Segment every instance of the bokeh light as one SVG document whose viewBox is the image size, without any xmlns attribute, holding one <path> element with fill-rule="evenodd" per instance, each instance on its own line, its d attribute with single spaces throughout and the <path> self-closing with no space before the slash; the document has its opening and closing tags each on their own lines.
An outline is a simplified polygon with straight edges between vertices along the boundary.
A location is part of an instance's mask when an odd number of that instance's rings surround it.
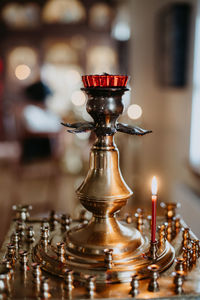
<svg viewBox="0 0 200 300">
<path fill-rule="evenodd" d="M 68 71 L 68 76 L 70 81 L 75 85 L 79 83 L 80 83 L 81 79 L 81 75 L 80 74 L 77 70 L 72 69 Z"/>
<path fill-rule="evenodd" d="M 77 0 L 72 0 L 74 1 L 68 0 L 49 0 L 48 2 L 47 0 L 43 10 L 42 17 L 45 22 L 50 23 L 77 23 L 83 21 L 86 17 L 86 13 L 85 8 L 81 2 Z"/>
<path fill-rule="evenodd" d="M 84 92 L 80 91 L 76 91 L 72 93 L 71 99 L 72 103 L 76 106 L 80 106 L 84 105 L 86 100 L 86 96 L 85 96 Z"/>
<path fill-rule="evenodd" d="M 111 21 L 112 13 L 111 7 L 109 6 L 105 3 L 95 3 L 91 8 L 89 14 L 89 21 L 91 26 L 97 28 L 108 28 L 109 25 Z"/>
<path fill-rule="evenodd" d="M 127 113 L 129 118 L 132 119 L 139 119 L 142 115 L 142 109 L 139 105 L 135 104 L 133 104 L 129 106 L 128 109 Z"/>
<path fill-rule="evenodd" d="M 114 48 L 110 46 L 102 45 L 98 45 L 90 48 L 87 52 L 87 64 L 86 62 L 87 68 L 87 72 L 89 73 L 100 74 L 105 72 L 108 73 L 113 73 L 117 72 L 117 63 L 118 65 L 117 58 L 117 53 Z"/>
<path fill-rule="evenodd" d="M 20 64 L 22 65 L 18 65 L 15 70 L 15 76 L 18 77 L 16 78 L 20 80 L 24 80 L 26 79 L 30 76 L 31 72 L 31 71 L 30 67 L 24 64 Z"/>
<path fill-rule="evenodd" d="M 131 30 L 129 24 L 126 22 L 121 21 L 117 23 L 116 24 L 113 29 L 112 34 L 115 39 L 121 41 L 126 41 L 130 39 L 131 34 Z"/>
<path fill-rule="evenodd" d="M 59 64 L 63 65 L 67 64 L 69 65 L 73 64 L 77 64 L 78 60 L 78 55 L 76 51 L 68 43 L 64 42 L 56 42 L 52 44 L 46 44 L 46 48 L 45 61 L 51 64 Z"/>
<path fill-rule="evenodd" d="M 9 55 L 9 65 L 10 65 L 12 69 L 17 67 L 18 65 L 25 64 L 32 68 L 37 64 L 37 54 L 34 48 L 23 46 L 19 46 L 12 49 Z"/>
</svg>

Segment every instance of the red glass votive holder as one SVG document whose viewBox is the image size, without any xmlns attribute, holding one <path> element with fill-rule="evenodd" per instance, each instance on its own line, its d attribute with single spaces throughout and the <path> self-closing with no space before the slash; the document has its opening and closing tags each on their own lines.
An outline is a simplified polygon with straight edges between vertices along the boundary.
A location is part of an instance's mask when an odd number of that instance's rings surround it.
<svg viewBox="0 0 200 300">
<path fill-rule="evenodd" d="M 126 87 L 128 80 L 128 76 L 124 75 L 109 75 L 105 74 L 107 75 L 86 75 L 82 76 L 82 80 L 85 88 L 106 87 Z"/>
</svg>

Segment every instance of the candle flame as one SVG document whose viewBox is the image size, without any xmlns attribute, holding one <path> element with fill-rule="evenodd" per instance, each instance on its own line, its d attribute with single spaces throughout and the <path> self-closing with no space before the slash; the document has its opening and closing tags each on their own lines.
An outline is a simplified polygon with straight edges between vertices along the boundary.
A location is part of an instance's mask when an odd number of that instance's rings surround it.
<svg viewBox="0 0 200 300">
<path fill-rule="evenodd" d="M 155 176 L 153 176 L 152 181 L 151 190 L 152 188 L 152 195 L 157 195 L 157 181 Z"/>
</svg>

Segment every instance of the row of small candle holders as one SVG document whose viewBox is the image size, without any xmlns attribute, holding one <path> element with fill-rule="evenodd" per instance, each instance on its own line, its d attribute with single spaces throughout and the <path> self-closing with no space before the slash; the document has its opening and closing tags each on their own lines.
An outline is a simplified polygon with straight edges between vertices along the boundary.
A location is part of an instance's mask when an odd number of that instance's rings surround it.
<svg viewBox="0 0 200 300">
<path fill-rule="evenodd" d="M 174 236 L 182 230 L 183 232 L 183 242 L 182 242 L 184 253 L 185 258 L 191 256 L 194 264 L 196 257 L 196 253 L 200 246 L 198 240 L 190 242 L 189 235 L 189 228 L 180 228 L 180 219 L 175 218 L 175 220 L 172 220 L 159 226 L 159 239 L 157 244 L 155 245 L 159 248 L 165 245 L 166 239 L 170 240 L 171 240 L 171 236 L 175 237 Z M 27 223 L 20 221 L 16 221 L 16 230 L 11 236 L 11 242 L 17 250 L 19 246 L 20 239 L 24 237 L 25 233 L 24 232 L 26 229 L 26 242 L 31 243 L 35 241 L 34 235 L 34 231 L 32 226 L 25 227 Z M 45 250 L 49 244 L 50 230 L 54 230 L 55 223 L 55 216 L 52 212 L 49 219 L 44 219 L 42 223 L 41 230 L 41 234 L 40 243 L 44 246 Z M 61 226 L 61 230 L 64 231 L 68 230 L 72 221 L 71 216 L 63 214 L 60 220 Z M 62 242 L 57 244 L 57 252 L 59 260 L 62 261 L 64 260 L 65 251 L 64 246 L 66 245 Z M 112 249 L 105 249 L 105 261 L 110 269 L 112 265 Z M 82 213 L 80 219 L 83 223 L 87 221 Z M 170 233 L 170 239 L 169 238 L 169 231 Z M 172 230 L 173 226 L 175 228 Z"/>
<path fill-rule="evenodd" d="M 195 264 L 200 255 L 200 244 L 198 240 L 190 240 L 189 228 L 181 228 L 180 223 L 180 218 L 171 213 L 167 209 L 166 214 L 167 222 L 159 226 L 159 234 L 158 247 L 164 246 L 166 239 L 171 240 L 181 230 L 183 230 L 182 247 L 182 257 L 176 258 L 175 272 L 173 274 L 174 289 L 175 293 L 180 294 L 183 292 L 183 285 L 185 277 Z M 0 273 L 0 292 L 2 293 L 7 292 L 9 286 L 5 281 L 9 282 L 12 276 L 14 266 L 16 261 L 19 260 L 20 264 L 20 268 L 22 272 L 26 272 L 28 267 L 28 252 L 20 249 L 20 241 L 25 241 L 31 244 L 35 241 L 33 226 L 28 226 L 27 220 L 29 216 L 27 210 L 23 208 L 22 214 L 20 213 L 18 208 L 16 222 L 16 231 L 11 236 L 11 242 L 8 246 L 7 252 L 3 263 L 10 272 Z M 40 244 L 47 248 L 49 242 L 50 230 L 54 230 L 56 224 L 59 221 L 62 231 L 66 231 L 69 230 L 72 220 L 70 216 L 63 214 L 59 220 L 56 216 L 54 212 L 51 212 L 50 217 L 42 221 L 40 240 Z M 50 297 L 48 279 L 42 276 L 41 268 L 39 264 L 33 263 L 32 266 L 34 281 L 37 286 L 37 293 L 43 295 L 43 297 Z M 159 267 L 156 263 L 156 256 L 155 259 L 155 263 L 148 266 L 148 270 L 151 272 L 151 277 L 148 288 L 149 291 L 154 292 L 159 291 L 158 279 L 159 275 Z M 73 288 L 73 270 L 66 270 L 64 277 L 65 279 L 65 289 L 70 292 Z M 94 296 L 95 288 L 95 276 L 87 276 L 86 281 L 86 288 L 90 297 Z M 130 293 L 134 298 L 139 292 L 139 278 L 134 274 L 131 281 L 131 288 Z M 62 262 L 66 260 L 65 249 L 65 244 L 62 242 L 57 243 L 57 252 L 58 260 Z M 105 266 L 109 269 L 113 267 L 112 256 L 112 249 L 105 249 Z M 138 210 L 135 216 L 137 227 L 139 224 L 142 231 L 144 218 L 142 210 Z M 88 222 L 85 216 L 85 212 L 81 212 L 78 222 L 84 223 Z M 132 216 L 126 216 L 126 223 L 132 223 L 133 221 Z"/>
<path fill-rule="evenodd" d="M 47 251 L 49 243 L 50 233 L 50 226 L 45 221 L 41 227 L 40 239 L 39 244 L 43 247 L 44 251 Z M 66 262 L 66 258 L 68 261 L 70 258 L 70 256 L 66 256 L 65 245 L 65 243 L 63 242 L 59 242 L 56 244 L 57 248 L 57 258 L 61 263 Z M 113 250 L 111 249 L 105 249 L 104 252 L 105 255 L 104 264 L 107 269 L 111 269 L 113 265 Z M 66 225 L 65 227 L 63 223 L 61 223 L 61 229 L 62 231 L 66 230 Z M 70 224 L 69 225 L 68 223 L 67 228 L 69 228 Z M 85 222 L 84 220 L 83 223 Z"/>
<path fill-rule="evenodd" d="M 46 252 L 49 244 L 50 232 L 54 230 L 58 220 L 60 224 L 60 228 L 62 232 L 68 231 L 72 222 L 70 215 L 63 214 L 59 220 L 56 216 L 55 212 L 51 212 L 50 217 L 43 219 L 40 234 L 40 239 L 39 243 Z M 11 242 L 17 248 L 19 247 L 20 241 L 25 239 L 26 242 L 32 244 L 35 240 L 34 235 L 34 231 L 32 226 L 26 226 L 26 221 L 22 220 L 16 220 L 16 230 L 11 236 Z M 172 224 L 174 224 L 174 221 L 159 226 L 159 241 L 155 243 L 151 243 L 150 248 L 151 254 L 149 251 L 149 254 L 153 260 L 156 260 L 156 254 L 158 250 L 163 248 L 166 240 L 169 236 L 169 228 L 170 230 L 170 237 L 174 231 L 172 228 Z M 105 249 L 104 253 L 105 255 L 104 265 L 109 269 L 111 269 L 113 265 L 113 249 Z M 57 253 L 59 261 L 64 262 L 66 258 L 65 251 L 65 245 L 62 241 L 61 243 L 57 243 Z M 142 231 L 143 225 L 143 217 L 141 213 L 141 210 L 137 210 L 136 216 L 137 222 L 139 221 L 140 226 L 140 230 Z M 80 219 L 77 221 L 83 224 L 89 221 L 85 217 L 85 213 L 81 211 Z M 180 229 L 180 220 L 178 223 L 176 218 L 175 225 L 175 233 L 177 234 Z M 130 216 L 126 221 L 130 222 Z"/>
<path fill-rule="evenodd" d="M 157 257 L 157 253 L 164 248 L 166 240 L 170 241 L 181 231 L 180 218 L 176 214 L 175 209 L 180 205 L 173 203 L 167 204 L 161 203 L 161 206 L 166 209 L 166 222 L 158 227 L 159 237 L 158 242 L 150 243 L 150 249 L 149 254 L 154 262 Z M 43 219 L 41 229 L 41 237 L 39 243 L 43 246 L 46 252 L 49 244 L 50 231 L 52 231 L 55 229 L 55 225 L 59 222 L 61 227 L 62 232 L 68 231 L 72 222 L 70 215 L 63 214 L 59 220 L 54 211 L 51 211 L 50 216 L 47 220 L 47 218 Z M 29 218 L 28 210 L 31 208 L 28 206 L 19 207 L 15 206 L 14 208 L 17 212 L 16 219 L 17 221 L 16 232 L 14 232 L 11 238 L 11 242 L 18 248 L 19 240 L 23 237 L 27 219 Z M 144 214 L 142 209 L 138 209 L 135 215 L 136 221 L 136 226 L 141 232 L 144 227 Z M 104 254 L 105 252 L 105 265 L 108 269 L 112 268 L 113 264 L 112 259 L 113 253 L 113 249 L 105 249 Z M 58 258 L 62 263 L 65 259 L 65 244 L 62 242 L 57 244 L 57 252 Z M 32 226 L 28 226 L 26 230 L 27 232 L 26 238 L 26 242 L 30 243 L 34 242 L 34 232 Z M 83 224 L 88 222 L 85 215 L 86 211 L 82 211 L 78 220 L 75 220 Z M 125 219 L 128 224 L 133 223 L 134 219 L 132 215 L 128 215 Z M 151 227 L 151 220 L 149 217 L 149 224 Z"/>
<path fill-rule="evenodd" d="M 17 256 L 15 247 L 12 245 L 8 245 L 8 251 L 5 258 L 2 263 L 6 267 L 5 272 L 1 272 L 0 277 L 0 294 L 9 294 L 10 290 L 10 285 L 12 278 L 15 266 L 17 262 L 17 258 L 18 256 L 20 265 L 20 270 L 25 274 L 29 270 L 28 259 L 28 252 L 23 250 L 19 250 L 19 255 Z M 174 289 L 175 294 L 183 294 L 183 285 L 186 274 L 187 276 L 187 271 L 191 271 L 191 267 L 195 265 L 196 261 L 191 260 L 191 256 L 185 258 L 183 253 L 183 258 L 177 258 L 176 261 L 175 272 L 172 273 L 173 277 Z M 48 278 L 44 277 L 41 270 L 40 264 L 36 263 L 31 264 L 33 279 L 33 281 L 36 287 L 36 294 L 44 298 L 50 298 L 50 291 L 48 282 Z M 148 291 L 153 292 L 159 292 L 159 285 L 158 281 L 159 275 L 159 268 L 157 264 L 152 264 L 147 267 L 151 273 L 151 277 L 148 286 Z M 74 287 L 73 280 L 73 271 L 66 268 L 64 276 L 64 288 L 69 294 Z M 89 297 L 94 297 L 96 288 L 95 281 L 95 276 L 86 276 L 86 289 Z M 133 275 L 130 284 L 131 285 L 130 294 L 134 297 L 139 294 L 139 279 L 137 275 Z M 193 248 L 195 244 L 195 248 L 196 260 L 200 257 L 199 241 L 190 241 Z M 186 227 L 184 234 L 188 231 Z M 198 249 L 196 249 L 197 243 L 198 245 Z M 189 241 L 189 235 L 188 238 Z"/>
<path fill-rule="evenodd" d="M 159 226 L 158 227 L 159 232 L 163 230 L 164 230 L 164 225 L 165 227 L 166 235 L 168 240 L 170 241 L 179 233 L 181 225 L 180 224 L 180 217 L 178 216 L 176 216 L 175 209 L 172 214 L 171 209 L 166 208 L 166 222 L 161 226 L 163 227 Z M 144 211 L 141 209 L 139 207 L 133 217 L 131 214 L 126 215 L 125 221 L 126 219 L 127 224 L 130 224 L 134 222 L 134 218 L 136 221 L 136 228 L 140 231 L 142 231 L 144 227 L 144 222 L 145 218 L 144 215 Z M 149 221 L 149 228 L 151 228 L 151 215 L 147 216 L 147 220 Z"/>
<path fill-rule="evenodd" d="M 28 262 L 28 251 L 20 251 L 19 256 L 20 270 L 25 282 L 27 277 L 27 272 L 32 269 L 32 281 L 35 287 L 35 296 L 43 299 L 47 299 L 51 297 L 51 293 L 49 283 L 49 278 L 43 276 L 40 264 L 36 263 L 32 263 L 30 268 Z M 5 258 L 2 263 L 6 267 L 3 273 L 1 269 L 0 280 L 0 299 L 5 298 L 6 300 L 8 295 L 12 296 L 12 291 L 11 287 L 14 273 L 15 266 L 17 265 L 17 260 L 9 257 Z M 72 270 L 66 270 L 64 277 L 64 289 L 69 297 L 74 287 L 73 272 Z M 86 280 L 86 284 L 85 287 L 88 295 L 91 299 L 94 295 L 96 286 L 95 281 L 95 276 L 85 276 Z"/>
<path fill-rule="evenodd" d="M 183 294 L 183 284 L 188 272 L 192 270 L 192 268 L 196 266 L 197 260 L 200 256 L 200 240 L 194 240 L 190 238 L 189 228 L 183 228 L 181 249 L 182 251 L 182 257 L 175 258 L 175 272 L 171 273 L 173 277 L 174 291 L 177 294 Z M 159 265 L 153 264 L 148 267 L 152 274 L 148 287 L 148 291 L 154 292 L 158 292 L 159 290 L 158 277 L 159 279 Z M 134 296 L 138 295 L 139 291 L 139 286 L 138 275 L 133 275 L 131 283 L 132 288 L 130 293 Z"/>
</svg>

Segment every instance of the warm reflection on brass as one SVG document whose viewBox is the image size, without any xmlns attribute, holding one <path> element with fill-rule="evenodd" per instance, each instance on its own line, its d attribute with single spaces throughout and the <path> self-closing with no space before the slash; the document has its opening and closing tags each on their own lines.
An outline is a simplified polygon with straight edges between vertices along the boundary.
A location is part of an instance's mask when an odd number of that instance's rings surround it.
<svg viewBox="0 0 200 300">
<path fill-rule="evenodd" d="M 132 196 L 132 192 L 123 179 L 119 165 L 119 152 L 114 140 L 114 134 L 118 131 L 129 134 L 143 135 L 150 132 L 140 128 L 118 123 L 117 119 L 123 111 L 123 105 L 122 96 L 127 89 L 118 87 L 112 88 L 95 88 L 84 89 L 88 96 L 87 110 L 94 120 L 93 122 L 66 123 L 69 132 L 74 133 L 93 130 L 96 135 L 96 140 L 91 149 L 89 170 L 85 179 L 77 191 L 77 195 L 80 201 L 85 208 L 78 219 L 72 221 L 71 216 L 63 213 L 59 218 L 55 211 L 50 211 L 50 217 L 36 220 L 29 217 L 29 206 L 13 206 L 17 213 L 8 235 L 2 247 L 1 254 L 3 269 L 0 270 L 0 298 L 7 297 L 9 292 L 9 299 L 83 299 L 87 298 L 126 299 L 136 297 L 144 299 L 156 297 L 169 297 L 183 293 L 183 281 L 186 273 L 189 279 L 184 286 L 184 292 L 188 294 L 199 294 L 199 283 L 198 279 L 199 265 L 200 245 L 195 235 L 186 228 L 186 224 L 176 214 L 177 203 L 163 204 L 166 210 L 165 217 L 157 216 L 157 223 L 159 230 L 159 240 L 153 243 L 150 238 L 151 228 L 151 216 L 146 217 L 142 210 L 132 211 L 124 217 L 117 216 L 117 212 L 125 205 L 128 199 Z M 88 211 L 92 214 L 92 218 L 88 217 Z M 43 276 L 48 272 L 48 279 Z M 172 280 L 172 274 L 175 270 L 174 277 Z M 175 254 L 177 258 L 174 265 Z M 182 233 L 179 228 L 184 228 Z M 196 280 L 194 285 L 192 280 Z"/>
<path fill-rule="evenodd" d="M 175 286 L 175 288 L 174 289 L 176 294 L 181 295 L 179 294 L 183 294 L 183 290 L 184 276 L 184 272 L 182 271 L 177 271 L 172 275 L 174 275 L 174 279 L 173 282 Z"/>
<path fill-rule="evenodd" d="M 41 280 L 42 270 L 41 272 L 40 264 L 36 263 L 32 263 L 33 273 L 34 282 L 37 284 L 40 284 Z"/>
<path fill-rule="evenodd" d="M 28 252 L 24 250 L 20 250 L 19 254 L 20 266 L 21 270 L 25 271 L 26 272 L 28 268 L 27 264 L 28 262 Z"/>
<path fill-rule="evenodd" d="M 128 299 L 135 297 L 144 299 L 156 297 L 165 297 L 169 298 L 177 294 L 182 293 L 182 284 L 184 278 L 184 295 L 190 295 L 195 292 L 199 297 L 199 263 L 197 257 L 195 266 L 192 261 L 194 247 L 199 243 L 191 230 L 190 235 L 192 248 L 187 246 L 186 252 L 188 260 L 188 267 L 185 271 L 185 261 L 180 257 L 185 254 L 182 251 L 182 232 L 179 232 L 172 241 L 173 249 L 167 240 L 164 245 L 158 247 L 157 255 L 155 263 L 158 267 L 159 274 L 159 279 L 155 283 L 154 273 L 146 268 L 154 263 L 151 257 L 145 255 L 149 250 L 149 226 L 147 218 L 144 215 L 144 228 L 143 228 L 145 243 L 141 248 L 145 250 L 144 254 L 140 252 L 140 248 L 138 248 L 138 256 L 134 251 L 135 257 L 131 252 L 125 259 L 119 260 L 117 254 L 113 254 L 111 249 L 107 249 L 107 264 L 105 257 L 105 253 L 101 256 L 101 260 L 97 261 L 95 255 L 88 255 L 87 265 L 85 260 L 81 260 L 81 256 L 72 255 L 68 250 L 66 243 L 64 248 L 66 252 L 64 255 L 65 260 L 62 262 L 58 255 L 63 247 L 63 242 L 67 232 L 61 230 L 61 219 L 55 226 L 54 231 L 49 232 L 49 240 L 46 249 L 40 240 L 40 228 L 41 220 L 30 219 L 26 224 L 26 228 L 32 226 L 35 233 L 35 240 L 31 248 L 25 237 L 20 242 L 19 259 L 15 257 L 15 248 L 12 244 L 8 247 L 10 254 L 6 260 L 2 260 L 2 265 L 8 267 L 7 280 L 5 283 L 8 287 L 9 299 L 44 299 L 50 297 L 53 299 L 76 299 L 97 298 Z M 10 240 L 11 233 L 15 230 L 16 222 L 13 222 L 2 248 L 1 253 L 1 258 L 6 257 L 6 246 Z M 70 227 L 70 231 L 79 226 L 83 226 L 81 220 L 72 220 Z M 119 219 L 119 221 L 134 229 L 136 223 L 126 224 L 126 216 Z M 151 288 L 155 290 L 158 282 L 160 290 L 155 293 L 148 291 L 148 286 L 151 278 Z M 166 218 L 158 216 L 157 222 L 158 226 L 162 226 Z M 47 275 L 46 270 L 48 273 L 49 283 L 42 277 Z M 177 257 L 176 263 L 172 264 L 174 257 L 175 252 Z M 2 294 L 4 294 L 4 281 L 1 281 L 2 287 Z M 181 218 L 181 226 L 187 227 Z M 172 278 L 172 274 L 175 270 L 176 279 Z M 180 272 L 184 276 L 179 278 Z M 110 268 L 106 265 L 111 262 Z M 44 228 L 48 227 L 46 221 Z M 132 216 L 135 212 L 130 212 Z M 13 258 L 15 263 L 12 263 Z"/>
<path fill-rule="evenodd" d="M 61 219 L 61 230 L 66 231 L 68 231 L 71 223 L 72 221 L 72 220 L 69 214 L 62 214 Z"/>
<path fill-rule="evenodd" d="M 73 287 L 73 271 L 71 270 L 66 270 L 65 273 L 64 277 L 65 283 L 64 289 L 69 292 L 70 291 L 72 291 Z"/>
<path fill-rule="evenodd" d="M 180 257 L 175 259 L 176 264 L 175 269 L 177 271 L 184 271 L 184 267 L 185 259 Z"/>
<path fill-rule="evenodd" d="M 138 275 L 133 275 L 132 278 L 131 283 L 131 287 L 130 294 L 133 296 L 131 297 L 136 297 L 139 293 L 139 282 L 137 276 Z"/>
<path fill-rule="evenodd" d="M 65 244 L 64 242 L 61 242 L 57 243 L 57 253 L 58 259 L 61 261 L 59 262 L 64 262 L 65 260 Z"/>
<path fill-rule="evenodd" d="M 143 224 L 144 220 L 143 221 L 144 217 L 144 211 L 142 209 L 138 208 L 136 214 L 135 212 L 136 222 L 136 226 L 139 231 L 142 232 L 143 227 L 144 223 Z"/>
<path fill-rule="evenodd" d="M 172 220 L 175 216 L 176 218 L 176 210 L 178 207 L 179 209 L 181 205 L 180 204 L 180 203 L 169 202 L 167 203 L 161 202 L 160 206 L 165 209 L 165 213 L 167 221 Z"/>
<path fill-rule="evenodd" d="M 8 299 L 9 292 L 8 279 L 9 273 L 9 269 L 4 266 L 0 266 L 0 299 Z"/>
<path fill-rule="evenodd" d="M 74 133 L 82 131 L 86 128 L 93 131 L 96 135 L 96 140 L 91 149 L 90 156 L 89 169 L 85 179 L 76 192 L 79 199 L 85 209 L 92 213 L 92 217 L 89 221 L 86 217 L 86 211 L 82 212 L 78 220 L 78 226 L 71 226 L 71 221 L 65 214 L 59 219 L 53 211 L 48 220 L 50 226 L 50 230 L 43 223 L 41 231 L 41 238 L 40 242 L 35 249 L 35 258 L 38 262 L 43 263 L 43 269 L 63 277 L 66 269 L 73 269 L 75 279 L 83 280 L 81 275 L 96 276 L 96 283 L 100 284 L 107 281 L 115 283 L 120 282 L 130 282 L 133 274 L 141 271 L 140 277 L 148 276 L 147 266 L 156 261 L 161 271 L 165 270 L 173 263 L 174 257 L 174 249 L 167 241 L 160 249 L 157 255 L 157 245 L 150 248 L 150 231 L 146 225 L 142 208 L 138 209 L 136 214 L 137 222 L 136 226 L 132 220 L 133 212 L 127 220 L 122 220 L 116 217 L 116 213 L 125 205 L 128 199 L 132 196 L 132 192 L 125 182 L 122 176 L 119 165 L 119 152 L 114 140 L 114 134 L 119 131 L 129 134 L 143 135 L 151 132 L 139 128 L 120 123 L 117 120 L 124 108 L 122 97 L 124 93 L 128 89 L 116 87 L 114 88 L 85 88 L 84 91 L 88 94 L 87 110 L 94 120 L 94 122 L 85 123 L 63 124 L 69 128 L 76 128 L 67 131 Z M 64 236 L 64 240 L 56 240 L 56 236 L 52 239 L 50 244 L 49 235 L 55 230 L 58 220 L 61 224 L 61 231 Z M 65 242 L 65 255 L 63 249 L 61 254 L 60 243 Z M 55 255 L 52 259 L 51 252 L 52 248 Z"/>
<path fill-rule="evenodd" d="M 86 280 L 86 288 L 88 292 L 89 297 L 92 298 L 94 297 L 95 291 L 95 287 L 96 289 L 95 283 L 96 277 L 94 276 L 89 276 Z"/>
<path fill-rule="evenodd" d="M 148 265 L 148 269 L 151 273 L 151 278 L 148 286 L 148 290 L 152 292 L 158 292 L 159 290 L 158 278 L 159 276 L 158 274 L 159 270 L 159 266 L 155 264 L 153 264 L 149 266 Z"/>
<path fill-rule="evenodd" d="M 149 253 L 148 253 L 150 260 L 151 258 L 153 262 L 155 262 L 158 256 L 157 254 L 158 252 L 158 241 L 152 242 L 151 240 L 150 245 Z"/>
<path fill-rule="evenodd" d="M 43 299 L 47 299 L 51 297 L 51 294 L 49 292 L 49 282 L 48 278 L 44 277 L 42 277 L 40 292 L 40 298 Z"/>
<path fill-rule="evenodd" d="M 180 217 L 179 216 L 175 217 L 175 221 L 174 219 L 175 223 L 175 233 L 178 234 L 180 230 Z"/>
<path fill-rule="evenodd" d="M 91 221 L 81 227 L 68 231 L 66 238 L 68 251 L 77 257 L 86 264 L 88 263 L 88 255 L 93 257 L 97 262 L 101 262 L 106 249 L 112 249 L 113 259 L 116 263 L 119 259 L 123 264 L 123 260 L 132 255 L 140 248 L 140 252 L 145 251 L 145 242 L 140 232 L 136 229 L 131 228 L 122 223 L 117 220 L 115 215 L 126 203 L 132 194 L 132 192 L 123 179 L 119 166 L 119 153 L 116 145 L 114 141 L 114 134 L 116 130 L 117 119 L 123 110 L 122 96 L 127 89 L 121 88 L 88 88 L 84 89 L 88 96 L 87 110 L 94 120 L 95 127 L 95 131 L 97 138 L 91 150 L 89 170 L 85 179 L 77 191 L 77 195 L 84 207 L 93 214 Z M 106 265 L 111 269 L 111 261 Z"/>
<path fill-rule="evenodd" d="M 165 224 L 161 224 L 163 225 L 159 226 L 159 247 L 163 247 L 165 246 L 166 238 L 166 228 Z"/>
<path fill-rule="evenodd" d="M 131 215 L 130 214 L 126 216 L 126 222 L 127 224 L 131 224 L 133 221 L 133 219 Z"/>
<path fill-rule="evenodd" d="M 190 241 L 190 237 L 189 228 L 183 228 L 183 231 L 182 238 L 183 236 L 182 245 L 184 248 L 187 248 L 188 244 L 189 246 Z"/>
<path fill-rule="evenodd" d="M 24 205 L 18 204 L 20 205 L 13 205 L 12 208 L 15 212 L 16 210 L 16 220 L 19 220 L 23 222 L 29 219 L 30 215 L 29 213 L 32 209 L 32 206 L 30 205 Z"/>
<path fill-rule="evenodd" d="M 111 269 L 113 265 L 113 249 L 105 249 L 104 251 L 105 255 L 105 259 L 104 259 L 106 267 L 109 269 Z"/>
</svg>

